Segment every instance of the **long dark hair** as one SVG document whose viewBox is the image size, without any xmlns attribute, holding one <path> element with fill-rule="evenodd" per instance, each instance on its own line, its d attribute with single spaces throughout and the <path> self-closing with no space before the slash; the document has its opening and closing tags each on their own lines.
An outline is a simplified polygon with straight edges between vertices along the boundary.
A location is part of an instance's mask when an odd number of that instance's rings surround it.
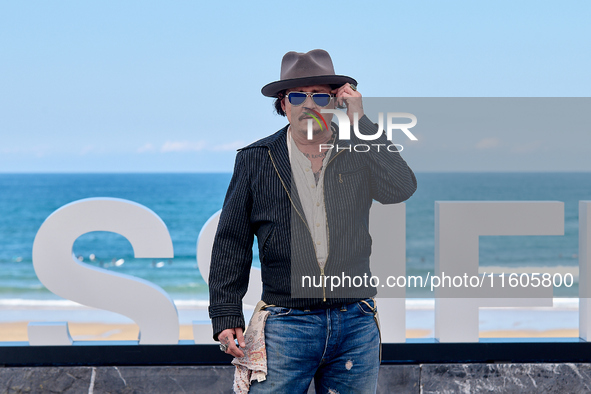
<svg viewBox="0 0 591 394">
<path fill-rule="evenodd" d="M 286 116 L 286 114 L 281 105 L 282 100 L 285 96 L 285 89 L 277 94 L 276 98 L 273 105 L 276 113 L 281 116 Z"/>
</svg>

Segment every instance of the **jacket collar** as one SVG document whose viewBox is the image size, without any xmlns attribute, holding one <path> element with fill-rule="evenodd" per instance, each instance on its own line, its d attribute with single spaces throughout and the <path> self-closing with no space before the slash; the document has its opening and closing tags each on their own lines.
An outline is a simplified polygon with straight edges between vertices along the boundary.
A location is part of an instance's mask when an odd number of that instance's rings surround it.
<svg viewBox="0 0 591 394">
<path fill-rule="evenodd" d="M 295 207 L 300 212 L 304 212 L 295 183 L 292 180 L 291 164 L 289 158 L 289 154 L 287 146 L 287 134 L 289 124 L 270 136 L 269 136 L 252 143 L 242 148 L 238 149 L 238 151 L 254 148 L 266 148 L 270 155 L 280 178 L 284 186 L 289 192 L 290 197 Z M 331 159 L 338 153 L 336 149 L 337 145 L 341 149 L 346 146 L 352 145 L 350 140 L 339 140 L 338 135 L 338 127 L 334 122 L 331 125 L 337 134 L 334 144 L 333 152 L 331 154 Z"/>
<path fill-rule="evenodd" d="M 238 151 L 257 148 L 262 148 L 268 151 L 274 167 L 295 208 L 300 212 L 304 211 L 294 182 L 292 182 L 292 173 L 287 144 L 287 134 L 288 124 L 277 132 L 269 136 L 252 143 L 242 148 L 238 149 Z"/>
</svg>

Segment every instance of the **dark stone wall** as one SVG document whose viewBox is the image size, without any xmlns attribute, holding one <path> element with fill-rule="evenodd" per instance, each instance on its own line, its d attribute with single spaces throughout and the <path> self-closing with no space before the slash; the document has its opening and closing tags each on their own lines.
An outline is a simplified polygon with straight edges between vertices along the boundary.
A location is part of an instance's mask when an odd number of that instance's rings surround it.
<svg viewBox="0 0 591 394">
<path fill-rule="evenodd" d="M 0 368 L 0 393 L 89 393 L 93 394 L 106 393 L 164 393 L 168 394 L 177 393 L 232 393 L 232 382 L 234 367 L 199 366 L 191 367 L 185 366 L 179 367 L 171 366 L 169 367 L 20 367 Z"/>
<path fill-rule="evenodd" d="M 437 364 L 421 366 L 421 385 L 423 394 L 432 393 L 516 393 L 591 393 L 591 364 L 569 363 L 563 364 Z"/>
<path fill-rule="evenodd" d="M 166 367 L 10 367 L 0 368 L 0 393 L 148 393 L 152 394 L 193 393 L 231 393 L 234 366 L 170 366 Z M 411 365 L 382 365 L 379 374 L 378 393 L 523 393 L 591 393 L 591 364 L 558 364 L 433 364 Z M 315 392 L 312 387 L 308 393 Z"/>
</svg>

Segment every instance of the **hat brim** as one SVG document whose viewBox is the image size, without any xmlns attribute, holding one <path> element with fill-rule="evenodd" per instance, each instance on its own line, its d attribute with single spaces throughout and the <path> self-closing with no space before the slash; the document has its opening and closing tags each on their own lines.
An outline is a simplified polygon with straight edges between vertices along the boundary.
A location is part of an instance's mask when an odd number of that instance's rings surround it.
<svg viewBox="0 0 591 394">
<path fill-rule="evenodd" d="M 282 80 L 273 82 L 266 85 L 261 89 L 262 95 L 269 97 L 276 97 L 279 92 L 288 89 L 302 86 L 321 85 L 325 85 L 327 84 L 334 88 L 337 88 L 347 83 L 357 85 L 357 81 L 351 77 L 339 75 L 323 75 L 319 76 L 315 76 Z"/>
</svg>

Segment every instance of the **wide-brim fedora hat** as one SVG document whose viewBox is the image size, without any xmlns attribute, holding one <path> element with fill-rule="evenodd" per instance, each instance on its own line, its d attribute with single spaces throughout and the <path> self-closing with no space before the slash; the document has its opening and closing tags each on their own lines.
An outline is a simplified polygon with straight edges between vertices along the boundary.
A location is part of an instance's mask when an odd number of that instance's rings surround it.
<svg viewBox="0 0 591 394">
<path fill-rule="evenodd" d="M 280 80 L 268 84 L 263 87 L 261 91 L 264 96 L 271 97 L 277 97 L 278 93 L 284 90 L 301 86 L 322 85 L 331 85 L 332 88 L 337 88 L 347 83 L 357 85 L 357 81 L 351 77 L 335 74 L 333 64 L 330 56 L 327 51 L 320 49 L 316 49 L 305 53 L 300 53 L 292 51 L 285 54 L 281 64 Z"/>
</svg>

